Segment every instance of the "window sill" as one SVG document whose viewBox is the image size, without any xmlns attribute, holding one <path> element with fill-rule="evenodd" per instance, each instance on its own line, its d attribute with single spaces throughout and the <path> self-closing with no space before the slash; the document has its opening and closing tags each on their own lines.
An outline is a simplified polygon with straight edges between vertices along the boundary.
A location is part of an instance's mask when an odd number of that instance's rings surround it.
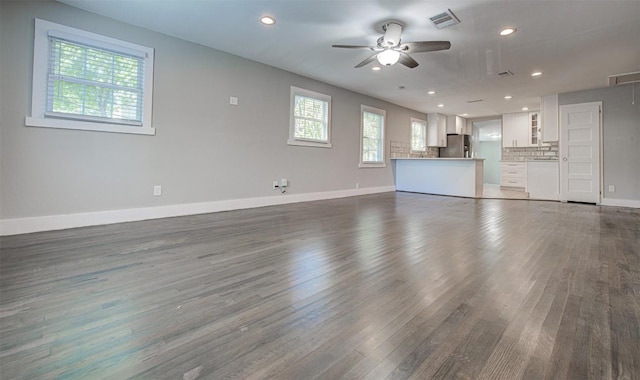
<svg viewBox="0 0 640 380">
<path fill-rule="evenodd" d="M 361 163 L 363 162 L 359 163 L 359 168 L 384 168 L 386 167 L 386 163 L 382 162 L 378 163 Z"/>
<path fill-rule="evenodd" d="M 289 139 L 287 142 L 288 145 L 299 146 L 313 147 L 326 148 L 332 148 L 332 144 L 330 143 L 325 143 L 308 141 L 300 140 L 295 140 Z"/>
<path fill-rule="evenodd" d="M 95 131 L 117 133 L 149 135 L 155 135 L 155 128 L 123 125 L 81 121 L 73 120 L 53 119 L 49 119 L 30 117 L 26 117 L 25 124 L 28 127 L 37 127 L 63 129 L 80 130 Z"/>
</svg>

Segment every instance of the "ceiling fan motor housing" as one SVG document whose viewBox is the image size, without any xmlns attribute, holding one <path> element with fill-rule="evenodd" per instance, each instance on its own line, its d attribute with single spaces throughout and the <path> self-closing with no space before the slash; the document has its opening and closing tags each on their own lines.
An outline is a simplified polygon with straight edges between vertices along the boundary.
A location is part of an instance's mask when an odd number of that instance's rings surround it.
<svg viewBox="0 0 640 380">
<path fill-rule="evenodd" d="M 395 23 L 391 22 L 386 24 L 383 28 L 385 31 L 383 38 L 384 44 L 387 46 L 396 46 L 400 44 L 400 39 L 402 31 L 402 25 Z"/>
</svg>

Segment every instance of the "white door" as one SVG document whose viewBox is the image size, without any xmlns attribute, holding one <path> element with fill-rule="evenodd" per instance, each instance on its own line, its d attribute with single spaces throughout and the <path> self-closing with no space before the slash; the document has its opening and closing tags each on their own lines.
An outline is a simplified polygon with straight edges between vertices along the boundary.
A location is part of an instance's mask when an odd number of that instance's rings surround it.
<svg viewBox="0 0 640 380">
<path fill-rule="evenodd" d="M 600 118 L 601 102 L 560 106 L 560 126 L 561 134 L 560 138 L 561 194 L 561 201 L 574 201 L 600 204 Z"/>
</svg>

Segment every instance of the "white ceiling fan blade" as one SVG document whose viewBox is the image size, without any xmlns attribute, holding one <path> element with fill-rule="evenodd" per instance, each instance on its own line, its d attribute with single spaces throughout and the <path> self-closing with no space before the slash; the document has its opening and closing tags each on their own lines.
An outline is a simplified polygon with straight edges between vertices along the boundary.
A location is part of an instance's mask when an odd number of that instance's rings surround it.
<svg viewBox="0 0 640 380">
<path fill-rule="evenodd" d="M 428 52 L 433 51 L 446 50 L 451 47 L 451 43 L 448 41 L 419 41 L 415 42 L 411 42 L 403 43 L 398 49 L 406 53 L 411 53 Z"/>
<path fill-rule="evenodd" d="M 373 55 L 361 62 L 357 65 L 356 64 L 355 68 L 359 68 L 364 66 L 376 60 L 377 54 L 375 54 Z"/>
<path fill-rule="evenodd" d="M 408 54 L 401 52 L 400 57 L 398 62 L 404 65 L 409 68 L 414 68 L 418 66 L 419 65 L 417 61 L 416 61 L 411 57 Z"/>
<path fill-rule="evenodd" d="M 337 48 L 357 49 L 364 49 L 375 50 L 375 48 L 371 46 L 357 45 L 332 45 L 332 47 Z"/>
</svg>

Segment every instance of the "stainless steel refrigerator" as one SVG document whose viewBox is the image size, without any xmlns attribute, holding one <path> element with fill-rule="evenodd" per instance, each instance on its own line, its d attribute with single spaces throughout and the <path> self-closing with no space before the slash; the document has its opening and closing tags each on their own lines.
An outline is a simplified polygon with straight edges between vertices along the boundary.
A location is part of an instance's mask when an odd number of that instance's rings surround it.
<svg viewBox="0 0 640 380">
<path fill-rule="evenodd" d="M 466 135 L 447 135 L 447 148 L 439 148 L 439 156 L 443 158 L 461 158 L 470 157 L 470 136 Z"/>
</svg>

